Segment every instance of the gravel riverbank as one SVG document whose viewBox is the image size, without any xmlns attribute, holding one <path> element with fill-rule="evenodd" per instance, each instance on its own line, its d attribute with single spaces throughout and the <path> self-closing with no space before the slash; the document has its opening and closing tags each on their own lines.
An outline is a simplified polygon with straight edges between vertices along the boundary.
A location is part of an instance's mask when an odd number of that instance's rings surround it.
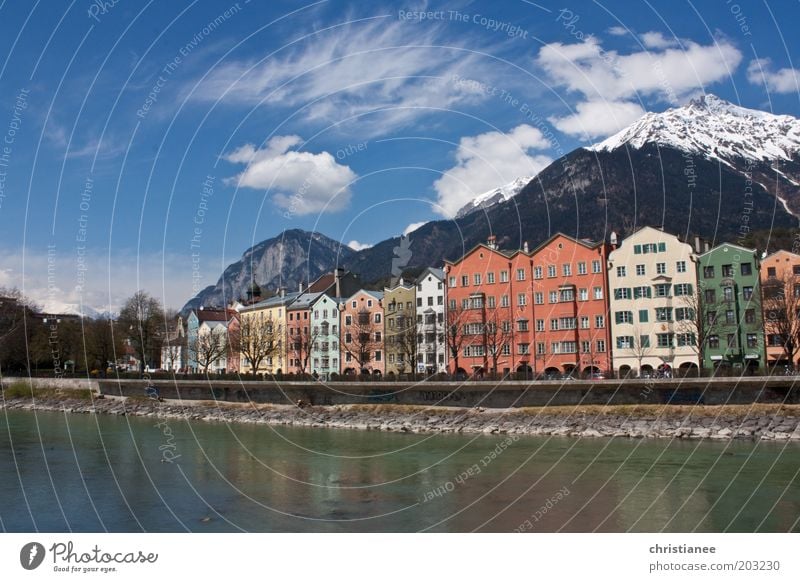
<svg viewBox="0 0 800 582">
<path fill-rule="evenodd" d="M 50 411 L 91 414 L 126 415 L 164 419 L 261 424 L 306 427 L 372 430 L 419 433 L 469 433 L 583 437 L 670 438 L 729 440 L 736 439 L 800 441 L 800 405 L 763 404 L 714 406 L 639 405 L 635 406 L 575 406 L 511 409 L 473 409 L 392 405 L 307 406 L 234 404 L 199 401 L 162 401 L 127 398 L 75 399 L 66 394 L 42 398 L 12 398 L 0 403 L 0 409 Z"/>
</svg>

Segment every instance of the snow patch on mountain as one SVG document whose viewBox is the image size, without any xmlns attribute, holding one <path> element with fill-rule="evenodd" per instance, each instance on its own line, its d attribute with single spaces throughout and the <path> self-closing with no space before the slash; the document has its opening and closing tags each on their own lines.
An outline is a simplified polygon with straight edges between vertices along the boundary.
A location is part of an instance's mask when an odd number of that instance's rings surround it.
<svg viewBox="0 0 800 582">
<path fill-rule="evenodd" d="M 661 113 L 648 113 L 630 126 L 605 140 L 586 148 L 593 151 L 612 151 L 625 145 L 638 149 L 647 144 L 655 144 L 671 147 L 730 165 L 730 160 L 738 158 L 752 161 L 795 160 L 800 150 L 800 120 L 788 115 L 778 115 L 737 106 L 714 95 L 708 94 L 691 101 L 685 106 L 670 109 Z"/>
<path fill-rule="evenodd" d="M 477 196 L 469 203 L 460 209 L 455 216 L 456 219 L 461 218 L 478 210 L 485 209 L 496 204 L 510 199 L 517 195 L 535 176 L 526 176 L 518 178 L 511 182 L 505 185 L 486 192 Z"/>
</svg>

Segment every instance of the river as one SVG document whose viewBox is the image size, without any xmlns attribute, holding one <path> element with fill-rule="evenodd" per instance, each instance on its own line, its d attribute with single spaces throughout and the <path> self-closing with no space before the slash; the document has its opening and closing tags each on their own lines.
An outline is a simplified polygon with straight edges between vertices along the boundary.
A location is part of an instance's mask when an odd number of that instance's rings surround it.
<svg viewBox="0 0 800 582">
<path fill-rule="evenodd" d="M 771 532 L 800 531 L 800 444 L 784 442 L 710 441 L 655 439 L 566 438 L 415 434 L 351 430 L 286 428 L 261 425 L 212 423 L 50 412 L 0 411 L 0 528 L 10 532 L 176 532 L 189 531 L 338 532 L 593 531 L 616 532 L 634 531 Z"/>
</svg>

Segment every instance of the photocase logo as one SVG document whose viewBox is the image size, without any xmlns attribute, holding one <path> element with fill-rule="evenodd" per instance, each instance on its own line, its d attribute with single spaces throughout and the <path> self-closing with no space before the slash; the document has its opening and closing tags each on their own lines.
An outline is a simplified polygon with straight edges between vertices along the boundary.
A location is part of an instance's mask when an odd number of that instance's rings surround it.
<svg viewBox="0 0 800 582">
<path fill-rule="evenodd" d="M 45 549 L 42 544 L 35 542 L 30 542 L 23 546 L 20 553 L 20 562 L 23 568 L 27 570 L 33 570 L 40 566 L 45 557 Z"/>
</svg>

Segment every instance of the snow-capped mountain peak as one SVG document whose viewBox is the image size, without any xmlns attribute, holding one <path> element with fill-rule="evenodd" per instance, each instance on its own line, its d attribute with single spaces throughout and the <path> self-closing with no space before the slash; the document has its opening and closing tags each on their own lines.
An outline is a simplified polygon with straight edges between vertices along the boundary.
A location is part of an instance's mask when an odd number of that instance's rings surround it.
<svg viewBox="0 0 800 582">
<path fill-rule="evenodd" d="M 509 183 L 479 195 L 459 210 L 455 216 L 456 219 L 461 218 L 475 211 L 487 208 L 496 204 L 510 199 L 517 195 L 534 177 L 532 176 L 520 177 Z"/>
<path fill-rule="evenodd" d="M 737 158 L 754 161 L 795 160 L 800 150 L 800 120 L 788 115 L 778 115 L 737 106 L 714 95 L 706 94 L 681 107 L 673 108 L 661 113 L 648 113 L 628 127 L 603 141 L 586 148 L 595 151 L 611 151 L 623 146 L 639 149 L 646 144 L 658 144 L 719 161 L 730 165 L 730 160 Z"/>
</svg>

